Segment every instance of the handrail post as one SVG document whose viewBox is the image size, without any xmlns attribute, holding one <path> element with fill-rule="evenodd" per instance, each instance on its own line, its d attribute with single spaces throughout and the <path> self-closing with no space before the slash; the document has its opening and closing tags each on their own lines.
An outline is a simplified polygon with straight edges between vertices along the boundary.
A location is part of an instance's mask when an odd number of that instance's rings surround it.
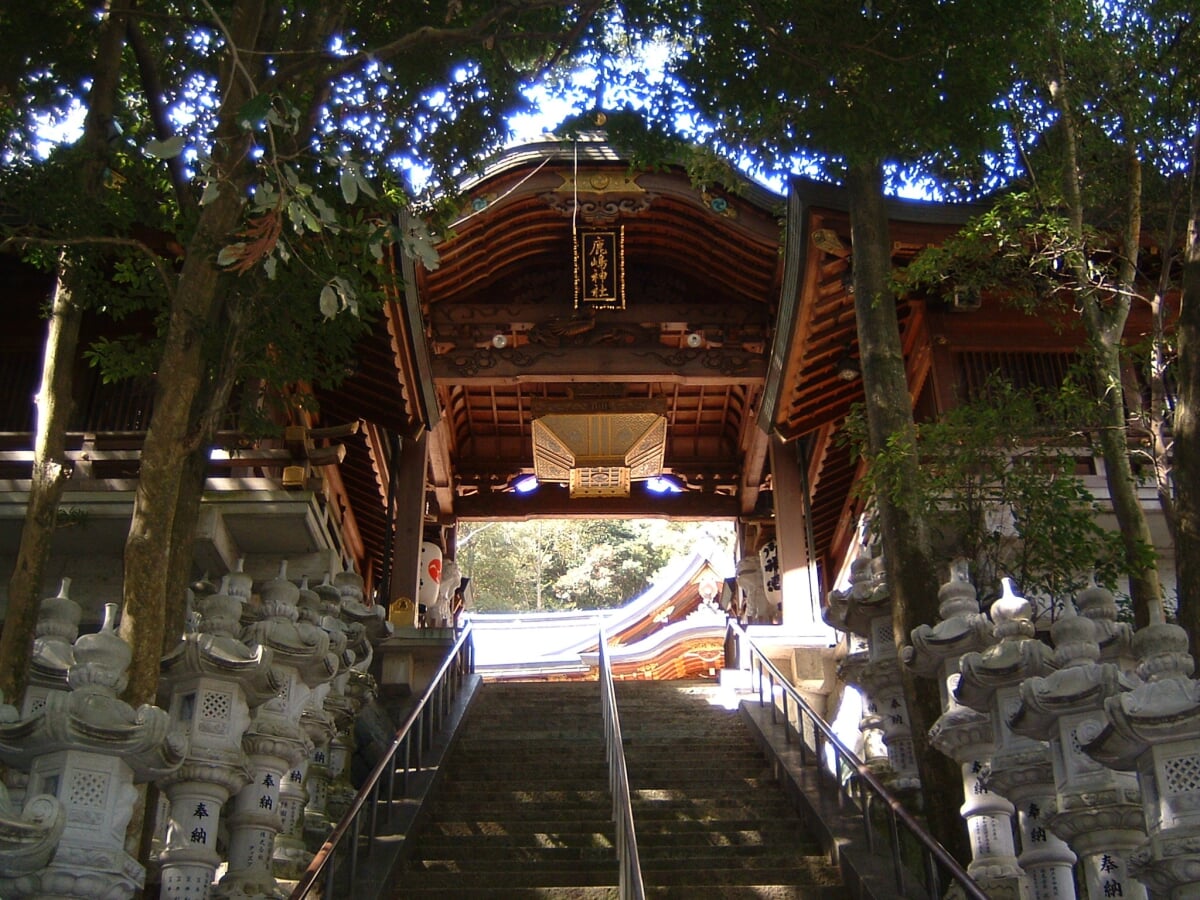
<svg viewBox="0 0 1200 900">
<path fill-rule="evenodd" d="M 372 789 L 370 804 L 370 816 L 368 832 L 368 839 L 366 849 L 365 856 L 369 856 L 377 834 L 379 799 L 379 782 L 376 782 Z"/>
<path fill-rule="evenodd" d="M 889 826 L 892 849 L 893 867 L 901 895 L 905 893 L 906 875 L 900 839 L 900 830 L 895 809 L 889 811 Z"/>
<path fill-rule="evenodd" d="M 392 816 L 393 807 L 396 799 L 395 790 L 396 756 L 399 754 L 395 748 L 390 755 L 390 762 L 388 770 L 387 805 L 385 811 L 385 823 L 390 824 Z"/>
<path fill-rule="evenodd" d="M 403 741 L 403 764 L 402 788 L 406 796 L 409 789 L 410 774 L 411 766 L 411 744 L 412 746 L 411 734 L 405 734 Z"/>
</svg>

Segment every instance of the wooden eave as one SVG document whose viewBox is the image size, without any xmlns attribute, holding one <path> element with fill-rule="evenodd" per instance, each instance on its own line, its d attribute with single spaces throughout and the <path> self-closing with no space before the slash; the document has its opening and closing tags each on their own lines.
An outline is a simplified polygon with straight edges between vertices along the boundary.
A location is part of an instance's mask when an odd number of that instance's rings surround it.
<svg viewBox="0 0 1200 900">
<path fill-rule="evenodd" d="M 426 324 L 432 379 L 445 422 L 431 433 L 433 491 L 438 519 L 555 516 L 677 515 L 681 517 L 736 516 L 752 508 L 766 473 L 765 436 L 755 425 L 781 272 L 777 200 L 754 188 L 751 199 L 719 187 L 696 188 L 679 172 L 636 172 L 594 148 L 584 148 L 579 164 L 558 145 L 547 145 L 538 153 L 523 149 L 471 187 L 459 219 L 440 244 L 438 268 L 417 271 L 415 281 Z M 692 489 L 680 499 L 635 492 L 629 498 L 565 502 L 550 485 L 528 499 L 513 495 L 506 486 L 532 465 L 531 410 L 534 399 L 566 399 L 586 384 L 619 385 L 627 397 L 665 400 L 669 411 L 665 466 Z M 613 223 L 623 226 L 628 299 L 624 309 L 602 309 L 589 316 L 574 308 L 572 229 Z M 705 336 L 702 347 L 689 347 L 685 339 L 694 332 Z M 506 346 L 492 345 L 499 334 Z"/>
<path fill-rule="evenodd" d="M 852 491 L 859 470 L 851 449 L 841 440 L 837 432 L 853 405 L 863 400 L 861 378 L 840 379 L 836 369 L 843 358 L 858 359 L 857 330 L 852 290 L 852 248 L 845 192 L 833 186 L 796 180 L 789 195 L 783 288 L 763 406 L 758 424 L 787 441 L 805 441 L 809 462 L 810 518 L 815 554 L 827 569 L 832 568 L 856 536 L 853 531 L 861 508 Z M 902 266 L 924 247 L 940 244 L 977 209 L 899 201 L 888 203 L 894 266 Z M 920 299 L 900 298 L 897 310 L 913 402 L 930 376 L 933 364 L 925 303 Z"/>
</svg>

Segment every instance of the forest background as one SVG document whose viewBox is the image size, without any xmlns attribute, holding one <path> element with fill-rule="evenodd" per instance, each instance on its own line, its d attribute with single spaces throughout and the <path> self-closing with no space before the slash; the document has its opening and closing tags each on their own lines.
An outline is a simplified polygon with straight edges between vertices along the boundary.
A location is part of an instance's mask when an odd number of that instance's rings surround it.
<svg viewBox="0 0 1200 900">
<path fill-rule="evenodd" d="M 702 551 L 719 571 L 732 576 L 734 547 L 732 522 L 672 522 L 655 519 L 612 520 L 572 519 L 547 521 L 464 523 L 459 526 L 456 559 L 464 575 L 470 578 L 471 612 L 561 611 L 616 608 L 639 595 L 654 583 L 656 575 L 678 558 Z"/>
</svg>

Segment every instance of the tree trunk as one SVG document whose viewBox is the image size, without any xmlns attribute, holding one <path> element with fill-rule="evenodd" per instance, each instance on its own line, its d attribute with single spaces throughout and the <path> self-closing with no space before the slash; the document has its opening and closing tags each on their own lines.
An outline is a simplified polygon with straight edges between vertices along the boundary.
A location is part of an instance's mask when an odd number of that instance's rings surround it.
<svg viewBox="0 0 1200 900">
<path fill-rule="evenodd" d="M 70 472 L 65 458 L 65 435 L 72 408 L 71 384 L 82 314 L 69 285 L 71 274 L 67 263 L 60 259 L 45 343 L 41 382 L 35 401 L 37 419 L 32 478 L 18 552 L 8 591 L 8 605 L 0 642 L 0 658 L 6 662 L 0 669 L 0 690 L 9 703 L 20 706 L 30 670 L 33 638 L 43 590 L 43 576 L 50 554 L 59 503 Z"/>
<path fill-rule="evenodd" d="M 83 301 L 72 288 L 73 271 L 65 253 L 59 263 L 43 358 L 42 378 L 37 397 L 36 430 L 32 478 L 16 561 L 9 585 L 8 604 L 0 646 L 0 659 L 5 661 L 0 673 L 0 689 L 8 702 L 20 706 L 26 686 L 45 569 L 49 559 L 59 504 L 68 474 L 65 457 L 65 436 L 72 408 L 73 369 L 76 362 Z M 117 0 L 100 26 L 95 65 L 82 141 L 87 153 L 80 171 L 80 192 L 86 203 L 101 191 L 108 155 L 108 130 L 113 117 L 129 2 Z"/>
<path fill-rule="evenodd" d="M 1184 257 L 1180 314 L 1177 326 L 1177 370 L 1178 392 L 1174 423 L 1174 461 L 1176 528 L 1175 560 L 1177 576 L 1178 622 L 1188 633 L 1191 655 L 1200 660 L 1200 307 L 1200 182 L 1197 177 L 1200 166 L 1200 128 L 1193 135 L 1190 180 L 1189 215 Z"/>
<path fill-rule="evenodd" d="M 875 455 L 896 438 L 905 439 L 915 431 L 894 295 L 890 292 L 891 248 L 880 164 L 851 165 L 847 180 L 853 251 L 854 298 L 866 409 L 869 450 Z M 928 524 L 888 496 L 877 496 L 876 500 L 886 569 L 892 600 L 893 622 L 898 654 L 916 626 L 937 622 L 939 579 L 933 557 Z M 938 692 L 919 682 L 907 667 L 900 666 L 916 757 L 925 798 L 961 797 L 961 773 L 954 761 L 929 747 L 928 730 L 942 713 Z M 958 803 L 926 802 L 924 812 L 932 832 L 959 861 L 971 858 Z M 914 447 L 907 463 L 915 475 L 918 463 Z"/>
<path fill-rule="evenodd" d="M 1163 262 L 1157 286 L 1151 301 L 1151 310 L 1153 322 L 1148 364 L 1150 393 L 1149 404 L 1144 417 L 1150 437 L 1155 488 L 1170 540 L 1174 546 L 1176 539 L 1176 517 L 1172 460 L 1173 452 L 1173 425 L 1170 412 L 1171 399 L 1166 377 L 1170 344 L 1167 332 L 1167 320 L 1170 310 L 1167 298 L 1172 289 L 1172 273 L 1177 230 L 1176 225 L 1179 198 L 1174 194 L 1177 182 L 1173 181 L 1165 228 L 1159 244 L 1163 249 Z"/>
<path fill-rule="evenodd" d="M 1116 289 L 1101 296 L 1090 275 L 1084 229 L 1085 215 L 1079 159 L 1079 140 L 1070 93 L 1070 76 L 1061 55 L 1057 59 L 1057 78 L 1051 83 L 1051 93 L 1060 114 L 1065 157 L 1063 170 L 1066 206 L 1073 247 L 1067 253 L 1066 264 L 1075 282 L 1074 292 L 1082 312 L 1100 413 L 1099 442 L 1110 498 L 1123 543 L 1136 627 L 1163 620 L 1162 591 L 1153 557 L 1149 553 L 1153 543 L 1145 513 L 1138 496 L 1138 482 L 1131 467 L 1120 355 L 1121 343 L 1130 308 L 1141 229 L 1141 168 L 1131 140 L 1122 244 L 1125 259 Z"/>
<path fill-rule="evenodd" d="M 173 533 L 181 497 L 182 473 L 189 458 L 201 441 L 191 414 L 206 377 L 203 330 L 216 310 L 219 273 L 212 254 L 198 248 L 220 246 L 241 220 L 242 202 L 233 190 L 223 190 L 220 198 L 205 207 L 192 246 L 198 249 L 187 254 L 170 314 L 159 370 L 171 376 L 158 382 L 152 417 L 143 448 L 132 521 L 125 546 L 124 603 L 120 634 L 135 649 L 125 699 L 133 705 L 153 702 L 158 678 L 159 652 L 163 644 L 167 605 L 182 605 L 184 597 L 169 595 L 168 561 L 174 544 Z"/>
<path fill-rule="evenodd" d="M 1091 351 L 1095 359 L 1101 415 L 1099 443 L 1105 466 L 1106 482 L 1124 548 L 1136 628 L 1163 621 L 1162 591 L 1152 553 L 1153 541 L 1145 511 L 1138 495 L 1138 482 L 1130 460 L 1124 396 L 1120 381 L 1120 344 L 1098 334 L 1093 337 Z M 1095 305 L 1096 300 L 1085 301 Z"/>
<path fill-rule="evenodd" d="M 180 602 L 166 604 L 162 650 L 163 656 L 175 647 L 184 632 L 186 616 L 186 593 L 191 582 L 194 551 L 193 546 L 207 472 L 207 446 L 199 446 L 188 455 L 179 474 L 181 485 L 177 500 L 172 531 L 172 542 L 167 570 L 167 597 L 180 597 Z"/>
<path fill-rule="evenodd" d="M 135 649 L 124 699 L 134 705 L 154 701 L 169 605 L 183 605 L 183 596 L 170 596 L 169 559 L 176 544 L 174 532 L 181 496 L 181 474 L 189 456 L 203 444 L 205 436 L 194 414 L 208 378 L 204 344 L 205 330 L 215 324 L 221 306 L 220 273 L 215 261 L 217 251 L 228 242 L 243 218 L 248 142 L 235 121 L 237 112 L 249 98 L 253 88 L 243 70 L 231 60 L 222 75 L 223 100 L 214 164 L 223 184 L 217 198 L 202 208 L 196 231 L 189 243 L 168 318 L 166 334 L 158 371 L 170 375 L 158 381 L 153 413 L 143 449 L 132 520 L 124 551 L 125 571 L 120 635 Z M 232 46 L 241 51 L 254 48 L 263 16 L 263 0 L 237 3 L 229 25 Z"/>
</svg>

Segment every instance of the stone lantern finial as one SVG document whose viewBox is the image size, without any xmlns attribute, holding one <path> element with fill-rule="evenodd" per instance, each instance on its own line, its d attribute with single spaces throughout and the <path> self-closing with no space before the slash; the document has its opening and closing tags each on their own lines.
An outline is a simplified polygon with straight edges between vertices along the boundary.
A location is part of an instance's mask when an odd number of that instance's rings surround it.
<svg viewBox="0 0 1200 900">
<path fill-rule="evenodd" d="M 217 592 L 204 597 L 199 602 L 199 610 L 201 617 L 200 630 L 209 634 L 235 639 L 241 627 L 241 617 L 244 600 L 231 594 L 231 579 L 229 575 L 225 575 Z"/>
<path fill-rule="evenodd" d="M 117 603 L 106 603 L 103 624 L 98 632 L 80 637 L 74 644 L 75 663 L 68 672 L 68 682 L 74 691 L 100 693 L 115 698 L 127 685 L 127 671 L 132 659 L 132 652 L 128 644 L 116 634 Z"/>
<path fill-rule="evenodd" d="M 1100 649 L 1097 639 L 1097 627 L 1091 619 L 1078 615 L 1074 605 L 1068 600 L 1063 603 L 1062 613 L 1051 627 L 1051 637 L 1055 647 L 1054 662 L 1055 667 L 1060 670 L 1072 667 L 1088 666 L 1094 664 L 1100 657 Z"/>
<path fill-rule="evenodd" d="M 977 615 L 980 611 L 977 590 L 970 580 L 968 560 L 959 556 L 951 563 L 949 571 L 949 580 L 940 587 L 938 593 L 940 617 L 944 620 L 949 620 L 959 616 Z"/>
<path fill-rule="evenodd" d="M 996 637 L 1002 642 L 1006 642 L 1035 637 L 1035 629 L 1032 620 L 1032 607 L 1027 599 L 1016 593 L 1011 577 L 1002 578 L 1002 595 L 993 602 L 990 609 Z"/>
</svg>

